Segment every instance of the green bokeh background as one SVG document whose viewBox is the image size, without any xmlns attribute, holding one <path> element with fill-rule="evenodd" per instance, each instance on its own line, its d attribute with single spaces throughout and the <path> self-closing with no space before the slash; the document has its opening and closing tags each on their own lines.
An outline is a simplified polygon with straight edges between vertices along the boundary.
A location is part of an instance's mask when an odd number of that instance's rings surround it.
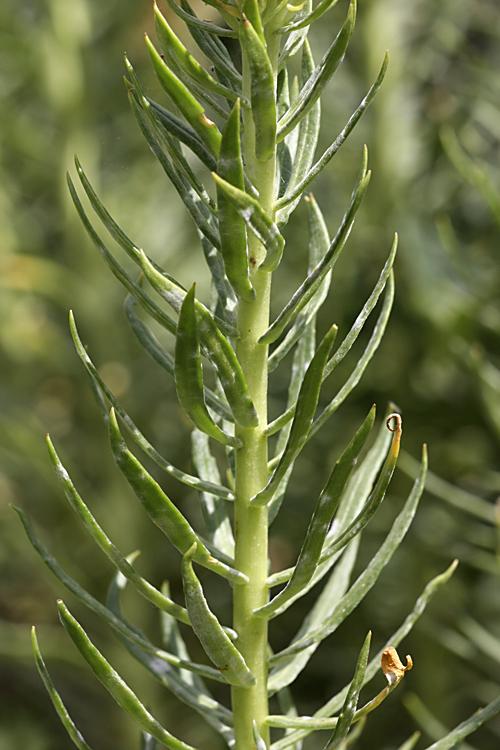
<svg viewBox="0 0 500 750">
<path fill-rule="evenodd" d="M 160 98 L 142 38 L 144 30 L 154 36 L 152 6 L 145 0 L 3 0 L 0 6 L 0 400 L 0 750 L 62 750 L 71 746 L 35 671 L 29 643 L 29 627 L 36 622 L 47 663 L 73 717 L 92 747 L 139 748 L 139 733 L 96 682 L 58 624 L 54 598 L 62 596 L 109 658 L 169 729 L 199 748 L 220 748 L 219 739 L 143 673 L 122 650 L 112 634 L 65 591 L 37 559 L 8 503 L 18 504 L 30 513 L 41 536 L 68 571 L 97 597 L 104 596 L 112 571 L 66 505 L 46 455 L 44 433 L 49 432 L 82 495 L 123 552 L 141 549 L 141 571 L 157 584 L 167 577 L 179 601 L 179 559 L 135 504 L 107 449 L 106 433 L 69 335 L 67 312 L 73 308 L 81 335 L 104 378 L 140 426 L 173 463 L 189 471 L 189 426 L 178 405 L 173 385 L 137 345 L 123 313 L 124 291 L 104 266 L 79 224 L 64 180 L 75 151 L 105 204 L 131 237 L 186 286 L 196 280 L 199 295 L 207 294 L 207 276 L 192 224 L 137 129 L 121 79 L 125 49 L 148 90 Z M 324 97 L 321 148 L 333 141 L 375 77 L 387 47 L 391 54 L 390 70 L 378 98 L 313 190 L 334 235 L 355 180 L 364 143 L 368 143 L 372 183 L 343 258 L 337 265 L 319 328 L 336 321 L 341 335 L 348 330 L 371 290 L 397 230 L 400 238 L 395 309 L 384 341 L 360 385 L 298 461 L 285 508 L 272 530 L 271 548 L 277 568 L 293 563 L 317 494 L 334 460 L 374 401 L 382 412 L 391 399 L 404 414 L 404 451 L 418 457 L 423 441 L 428 443 L 432 471 L 493 504 L 500 491 L 500 306 L 499 302 L 500 188 L 500 10 L 495 0 L 363 0 L 348 55 Z M 356 748 L 396 749 L 424 717 L 415 696 L 449 729 L 500 693 L 500 582 L 496 555 L 497 529 L 427 494 L 407 539 L 361 607 L 316 655 L 294 691 L 302 714 L 311 713 L 350 678 L 359 646 L 369 627 L 379 647 L 404 618 L 427 581 L 459 557 L 459 570 L 400 649 L 413 655 L 415 667 L 395 694 L 374 714 Z M 300 283 L 306 268 L 305 210 L 300 205 L 287 230 L 286 256 L 275 282 L 275 313 Z M 376 551 L 411 484 L 407 476 L 398 471 L 382 509 L 367 531 L 358 568 Z M 273 646 L 286 645 L 312 601 L 306 596 L 273 629 Z M 346 9 L 342 2 L 325 17 L 313 36 L 317 60 L 335 33 Z M 162 477 L 165 490 L 194 522 L 199 521 L 196 494 Z M 149 605 L 131 594 L 127 609 L 134 623 L 157 636 L 156 614 Z M 369 330 L 325 387 L 325 399 L 335 393 L 363 350 Z M 494 750 L 500 741 L 499 719 L 469 739 L 478 750 Z M 277 416 L 286 394 L 286 361 L 271 382 L 271 411 Z M 222 613 L 230 597 L 227 588 L 213 590 L 207 578 L 212 605 Z M 422 749 L 441 731 L 424 718 Z M 466 637 L 470 616 L 486 629 L 472 641 Z M 308 746 L 321 748 L 326 740 L 319 734 Z M 211 8 L 199 5 L 201 17 L 210 17 Z"/>
</svg>

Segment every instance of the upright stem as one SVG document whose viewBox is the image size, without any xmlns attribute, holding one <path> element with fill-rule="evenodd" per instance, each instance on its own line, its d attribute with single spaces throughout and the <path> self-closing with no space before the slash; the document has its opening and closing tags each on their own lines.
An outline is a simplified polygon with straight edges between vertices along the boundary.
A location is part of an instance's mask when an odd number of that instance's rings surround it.
<svg viewBox="0 0 500 750">
<path fill-rule="evenodd" d="M 232 687 L 232 700 L 236 750 L 253 750 L 255 743 L 253 736 L 254 721 L 263 740 L 269 745 L 269 731 L 263 722 L 268 713 L 267 683 L 268 633 L 267 620 L 253 616 L 253 611 L 267 603 L 268 592 L 265 582 L 268 575 L 268 507 L 251 507 L 249 502 L 268 482 L 268 467 L 267 440 L 263 433 L 267 420 L 267 347 L 256 343 L 268 327 L 271 274 L 257 270 L 265 252 L 255 236 L 248 232 L 248 247 L 251 279 L 257 294 L 254 302 L 239 302 L 238 326 L 241 336 L 237 344 L 236 352 L 246 378 L 249 390 L 259 417 L 259 426 L 253 429 L 238 429 L 237 434 L 244 446 L 236 454 L 235 549 L 235 566 L 249 577 L 248 584 L 234 586 L 234 627 L 238 634 L 238 647 L 256 678 L 256 683 L 250 688 Z M 254 125 L 251 113 L 247 109 L 244 113 L 243 148 L 247 174 L 259 193 L 259 201 L 268 215 L 272 215 L 275 192 L 276 155 L 265 162 L 258 162 L 255 157 Z M 276 35 L 268 40 L 268 53 L 276 70 L 279 40 Z M 250 99 L 250 85 L 247 61 L 243 54 L 243 93 Z"/>
</svg>

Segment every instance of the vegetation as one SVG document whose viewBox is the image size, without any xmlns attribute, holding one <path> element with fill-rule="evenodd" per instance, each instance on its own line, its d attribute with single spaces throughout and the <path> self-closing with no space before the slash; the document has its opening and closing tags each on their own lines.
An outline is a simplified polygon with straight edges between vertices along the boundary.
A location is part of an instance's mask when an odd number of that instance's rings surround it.
<svg viewBox="0 0 500 750">
<path fill-rule="evenodd" d="M 187 19 L 190 32 L 214 64 L 209 78 L 195 63 L 158 10 L 155 16 L 164 59 L 147 43 L 155 71 L 184 120 L 151 99 L 127 59 L 127 86 L 132 108 L 152 150 L 193 217 L 213 281 L 213 293 L 189 261 L 180 269 L 186 288 L 161 269 L 113 222 L 77 161 L 77 172 L 92 207 L 128 258 L 114 257 L 95 230 L 71 181 L 70 192 L 87 232 L 129 293 L 126 309 L 134 334 L 149 354 L 174 378 L 177 398 L 194 427 L 192 468 L 181 457 L 174 466 L 157 452 L 128 414 L 144 425 L 150 412 L 161 411 L 164 394 L 145 395 L 144 403 L 124 406 L 91 361 L 72 318 L 71 332 L 107 424 L 116 463 L 155 523 L 181 553 L 185 610 L 171 598 L 169 590 L 154 588 L 108 539 L 78 494 L 50 440 L 49 453 L 70 504 L 118 570 L 103 606 L 63 571 L 39 541 L 22 510 L 20 514 L 31 541 L 63 583 L 113 627 L 131 654 L 182 700 L 200 713 L 227 743 L 248 747 L 268 742 L 269 726 L 286 730 L 273 736 L 275 747 L 295 744 L 316 729 L 329 729 L 327 748 L 365 739 L 355 726 L 398 685 L 405 671 L 394 652 L 387 652 L 389 686 L 355 712 L 360 688 L 377 673 L 384 646 L 396 647 L 454 567 L 430 581 L 402 627 L 387 630 L 376 621 L 377 654 L 367 666 L 369 638 L 357 637 L 358 663 L 350 652 L 352 681 L 311 718 L 297 717 L 288 687 L 324 638 L 334 632 L 374 584 L 405 534 L 423 487 L 425 460 L 406 504 L 376 554 L 368 554 L 378 535 L 373 532 L 356 568 L 355 584 L 349 585 L 361 532 L 384 498 L 399 452 L 401 421 L 397 408 L 381 420 L 379 436 L 351 475 L 374 423 L 373 408 L 363 422 L 358 413 L 372 404 L 362 393 L 355 410 L 337 418 L 335 438 L 321 438 L 320 429 L 353 389 L 381 341 L 392 302 L 395 243 L 353 325 L 340 333 L 342 341 L 329 356 L 336 336 L 328 294 L 331 269 L 339 257 L 369 182 L 366 150 L 350 203 L 332 242 L 320 206 L 311 195 L 299 206 L 298 201 L 350 132 L 317 151 L 326 155 L 313 167 L 319 134 L 319 101 L 350 40 L 356 9 L 352 4 L 338 36 L 316 69 L 306 37 L 310 8 L 266 10 L 261 29 L 257 6 L 224 11 L 224 46 L 217 42 L 216 28 Z M 143 730 L 144 747 L 180 745 L 151 715 L 98 652 L 67 608 L 59 605 L 61 620 L 95 672 Z M 293 567 L 270 576 L 267 567 L 267 519 L 275 520 L 295 461 L 299 487 L 290 486 L 281 514 L 293 512 L 295 499 L 319 497 L 306 537 L 294 532 L 302 548 Z M 122 615 L 119 600 L 127 581 L 162 611 L 163 648 L 157 649 L 139 628 L 137 600 L 127 606 L 130 615 Z M 303 596 L 329 572 L 330 578 L 315 604 L 272 633 L 269 684 L 280 705 L 269 709 L 266 689 L 267 623 Z M 123 427 L 157 465 L 183 484 L 199 491 L 206 527 L 188 505 L 181 516 L 177 489 L 149 463 L 144 468 L 122 441 Z M 86 748 L 50 680 L 35 641 L 38 666 L 73 740 Z M 490 707 L 433 747 L 451 747 L 498 708 L 495 697 Z M 168 427 L 162 429 L 163 456 L 178 439 L 168 407 Z M 272 274 L 282 308 L 269 319 L 269 289 Z M 287 83 L 283 65 L 289 52 L 292 71 L 301 57 L 299 83 Z M 231 590 L 234 597 L 232 630 L 219 625 L 228 616 L 222 605 Z M 405 741 L 386 735 L 379 746 L 412 747 L 417 737 Z M 179 318 L 172 320 L 151 293 L 151 288 L 172 306 Z M 372 222 L 380 220 L 387 208 L 380 199 L 371 204 Z M 123 534 L 115 520 L 112 502 L 107 525 L 113 536 Z M 188 158 L 189 150 L 214 173 L 214 181 Z M 359 336 L 359 361 L 342 363 Z M 386 72 L 385 62 L 364 104 L 370 103 Z M 451 134 L 441 136 L 450 153 L 458 154 Z M 295 251 L 309 245 L 308 269 Z M 278 265 L 287 240 L 282 265 L 293 264 L 286 278 Z M 277 28 L 290 40 L 279 52 Z M 217 125 L 207 123 L 202 112 L 207 105 Z M 379 298 L 378 322 L 373 326 L 370 315 Z M 328 653 L 339 654 L 342 631 Z M 268 603 L 268 589 L 286 584 Z M 279 409 L 288 373 L 287 404 Z M 139 315 L 137 303 L 149 313 L 154 323 Z M 241 84 L 237 64 L 239 43 L 242 51 Z M 304 241 L 302 226 L 307 215 L 309 239 Z M 206 666 L 195 635 L 213 666 Z M 53 294 L 65 296 L 63 279 Z M 165 331 L 176 336 L 171 351 Z M 155 551 L 164 548 L 158 537 L 153 537 Z M 155 576 L 164 575 L 163 565 L 156 563 Z M 228 690 L 217 684 L 231 684 L 231 716 Z M 129 528 L 126 547 L 135 545 Z M 378 610 L 387 597 L 377 594 Z M 305 281 L 293 284 L 302 269 Z M 239 527 L 235 545 L 231 525 Z M 226 579 L 213 584 L 212 573 Z M 367 232 L 356 235 L 367 245 Z M 271 376 L 268 405 L 267 371 Z M 340 181 L 345 185 L 350 165 Z"/>
</svg>

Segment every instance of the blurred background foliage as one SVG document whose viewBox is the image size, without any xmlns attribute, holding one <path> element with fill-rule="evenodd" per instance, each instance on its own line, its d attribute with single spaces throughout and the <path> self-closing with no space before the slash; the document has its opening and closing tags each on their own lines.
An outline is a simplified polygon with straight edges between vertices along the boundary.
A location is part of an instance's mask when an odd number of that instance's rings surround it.
<svg viewBox="0 0 500 750">
<path fill-rule="evenodd" d="M 374 79 L 386 48 L 391 52 L 390 70 L 379 96 L 314 190 L 333 234 L 352 190 L 364 142 L 369 148 L 373 180 L 350 242 L 336 269 L 323 326 L 334 320 L 343 334 L 350 327 L 379 274 L 395 229 L 400 234 L 396 304 L 385 340 L 357 390 L 305 451 L 295 470 L 286 512 L 272 529 L 271 548 L 275 568 L 290 565 L 296 555 L 313 501 L 334 460 L 374 401 L 382 412 L 391 399 L 403 410 L 405 455 L 382 510 L 365 533 L 364 556 L 368 559 L 400 506 L 423 441 L 428 443 L 433 478 L 408 538 L 378 584 L 334 640 L 321 649 L 296 687 L 300 713 L 307 714 L 349 680 L 356 652 L 369 627 L 378 647 L 404 618 L 427 581 L 459 557 L 460 569 L 402 647 L 414 657 L 415 669 L 386 705 L 372 716 L 357 748 L 395 749 L 417 726 L 423 731 L 422 748 L 500 693 L 500 597 L 494 500 L 500 492 L 500 268 L 498 251 L 500 234 L 500 11 L 496 0 L 366 0 L 360 3 L 357 27 L 346 59 L 323 101 L 324 146 L 338 133 Z M 105 268 L 83 231 L 68 198 L 64 176 L 76 151 L 106 206 L 133 239 L 186 285 L 207 278 L 193 227 L 134 124 L 121 80 L 125 49 L 148 90 L 157 94 L 141 33 L 154 31 L 150 0 L 3 0 L 0 6 L 0 355 L 1 359 L 0 566 L 0 750 L 62 750 L 70 745 L 35 672 L 29 644 L 29 625 L 37 622 L 42 650 L 72 714 L 93 747 L 138 748 L 138 734 L 87 671 L 58 626 L 53 598 L 65 593 L 37 559 L 8 503 L 24 506 L 61 564 L 96 596 L 103 597 L 112 572 L 67 508 L 46 456 L 44 434 L 49 431 L 78 488 L 124 553 L 140 547 L 142 572 L 158 583 L 166 577 L 177 595 L 179 561 L 135 505 L 109 455 L 105 431 L 68 333 L 67 313 L 70 306 L 100 372 L 140 426 L 172 462 L 188 470 L 189 425 L 182 421 L 173 386 L 136 343 L 123 314 L 124 291 Z M 112 661 L 171 730 L 201 748 L 219 748 L 218 739 L 136 668 L 102 624 L 70 602 Z M 287 257 L 276 275 L 276 310 L 306 272 L 304 211 L 298 210 L 288 231 Z M 306 596 L 274 630 L 277 647 L 289 640 L 311 603 Z M 162 477 L 166 492 L 196 521 L 197 505 L 193 493 Z M 316 58 L 323 52 L 345 10 L 341 2 L 316 33 Z M 498 748 L 500 725 L 498 718 L 469 739 L 477 750 Z M 134 623 L 155 633 L 157 626 L 148 605 L 130 595 Z M 286 389 L 285 362 L 272 379 L 272 407 L 279 413 Z M 356 351 L 324 387 L 332 396 L 356 361 Z M 223 592 L 212 591 L 214 607 L 224 608 Z M 201 16 L 210 19 L 213 9 L 199 4 Z"/>
</svg>

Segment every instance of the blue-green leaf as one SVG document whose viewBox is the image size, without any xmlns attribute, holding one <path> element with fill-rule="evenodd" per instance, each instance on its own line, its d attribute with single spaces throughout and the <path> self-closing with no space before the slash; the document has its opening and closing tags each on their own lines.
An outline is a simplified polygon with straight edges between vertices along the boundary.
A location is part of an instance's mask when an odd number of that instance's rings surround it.
<svg viewBox="0 0 500 750">
<path fill-rule="evenodd" d="M 337 327 L 333 326 L 325 336 L 311 362 L 304 377 L 297 400 L 297 405 L 294 418 L 287 443 L 282 456 L 273 474 L 265 488 L 258 493 L 251 501 L 252 505 L 258 506 L 267 504 L 272 498 L 287 471 L 300 452 L 307 438 L 317 405 L 322 381 L 323 371 L 337 332 Z"/>
<path fill-rule="evenodd" d="M 109 420 L 109 433 L 112 451 L 115 461 L 148 514 L 170 541 L 183 555 L 195 544 L 196 548 L 194 558 L 197 562 L 231 581 L 235 583 L 243 583 L 248 579 L 244 574 L 214 559 L 196 534 L 188 522 L 166 495 L 157 483 L 127 448 L 121 436 L 114 411 L 112 409 Z"/>
<path fill-rule="evenodd" d="M 175 353 L 175 378 L 177 394 L 180 403 L 189 418 L 198 429 L 226 445 L 237 447 L 242 445 L 241 441 L 233 436 L 222 431 L 211 417 L 205 402 L 201 357 L 195 306 L 195 289 L 194 285 L 185 297 L 181 307 L 177 327 Z"/>
<path fill-rule="evenodd" d="M 337 37 L 328 50 L 314 72 L 302 88 L 299 96 L 278 124 L 277 141 L 282 140 L 300 121 L 314 105 L 321 95 L 327 84 L 334 74 L 342 61 L 352 34 L 356 17 L 356 0 L 351 0 L 348 14 L 345 22 Z"/>
<path fill-rule="evenodd" d="M 291 580 L 283 590 L 266 605 L 253 613 L 262 617 L 273 617 L 281 613 L 283 605 L 305 588 L 313 576 L 322 555 L 323 547 L 333 516 L 341 500 L 344 491 L 353 469 L 372 429 L 375 417 L 375 409 L 373 406 L 367 418 L 337 462 L 324 489 L 321 494 L 309 525 Z M 340 537 L 347 536 L 350 526 Z M 355 534 L 347 538 L 347 543 Z"/>
<path fill-rule="evenodd" d="M 171 750 L 193 750 L 191 746 L 174 737 L 150 714 L 134 693 L 93 644 L 83 629 L 65 606 L 63 602 L 59 600 L 58 604 L 59 614 L 61 621 L 74 643 L 97 677 L 116 701 L 131 717 L 139 726 Z"/>
<path fill-rule="evenodd" d="M 201 585 L 194 572 L 192 561 L 196 558 L 197 550 L 196 543 L 183 555 L 182 568 L 182 576 L 186 605 L 192 626 L 206 653 L 222 674 L 229 684 L 241 687 L 248 687 L 255 683 L 255 677 L 248 668 L 242 656 L 226 634 L 215 616 L 211 611 L 205 599 Z"/>
<path fill-rule="evenodd" d="M 333 734 L 331 738 L 325 746 L 325 750 L 338 750 L 338 749 L 347 736 L 354 717 L 360 692 L 363 684 L 366 671 L 371 640 L 371 632 L 369 632 L 365 640 L 358 658 L 354 676 L 350 686 Z"/>
<path fill-rule="evenodd" d="M 38 671 L 60 719 L 63 725 L 74 744 L 80 750 L 92 750 L 75 725 L 51 679 L 45 664 L 38 645 L 35 628 L 33 627 L 31 632 L 32 646 Z"/>
<path fill-rule="evenodd" d="M 337 260 L 351 231 L 356 215 L 369 183 L 371 174 L 367 169 L 367 151 L 365 147 L 362 165 L 358 179 L 352 195 L 350 205 L 343 219 L 338 231 L 327 252 L 313 271 L 309 273 L 307 277 L 275 320 L 264 334 L 259 338 L 259 343 L 271 343 L 276 340 L 314 295 L 326 276 Z"/>
<path fill-rule="evenodd" d="M 182 483 L 197 489 L 204 489 L 228 500 L 234 500 L 234 496 L 227 488 L 202 481 L 197 477 L 188 474 L 175 467 L 156 451 L 156 450 L 139 430 L 133 421 L 117 400 L 97 371 L 79 337 L 73 315 L 70 312 L 70 323 L 71 333 L 79 356 L 95 386 L 104 393 L 109 402 L 122 419 L 128 431 L 135 441 L 150 458 L 168 474 Z"/>
</svg>

